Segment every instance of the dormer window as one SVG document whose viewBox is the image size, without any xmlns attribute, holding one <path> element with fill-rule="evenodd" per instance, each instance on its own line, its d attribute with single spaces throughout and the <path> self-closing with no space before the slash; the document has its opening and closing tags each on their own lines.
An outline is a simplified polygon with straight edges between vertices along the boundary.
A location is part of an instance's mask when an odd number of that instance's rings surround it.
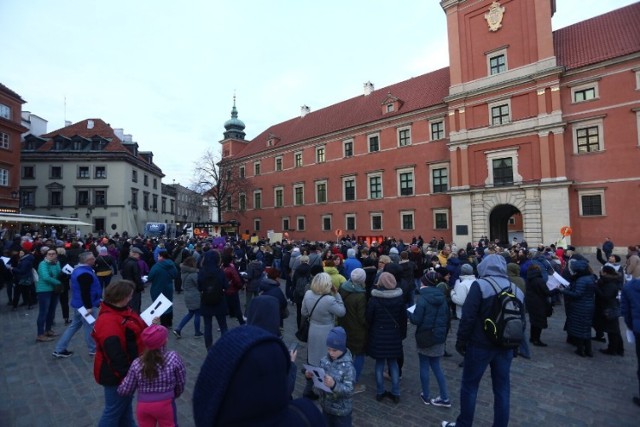
<svg viewBox="0 0 640 427">
<path fill-rule="evenodd" d="M 394 105 L 391 103 L 386 105 L 386 111 L 389 112 L 393 112 L 394 110 Z"/>
<path fill-rule="evenodd" d="M 385 114 L 397 111 L 400 109 L 403 103 L 400 99 L 394 96 L 389 92 L 382 102 L 382 114 Z"/>
</svg>

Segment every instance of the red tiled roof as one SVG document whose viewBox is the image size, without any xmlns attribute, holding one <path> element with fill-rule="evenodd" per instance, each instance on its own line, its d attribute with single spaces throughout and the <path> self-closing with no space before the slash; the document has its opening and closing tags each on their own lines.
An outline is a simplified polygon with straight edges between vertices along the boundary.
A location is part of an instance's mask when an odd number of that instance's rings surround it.
<svg viewBox="0 0 640 427">
<path fill-rule="evenodd" d="M 554 31 L 554 47 L 558 65 L 564 66 L 568 70 L 600 62 L 640 51 L 640 2 L 639 2 L 558 30 Z"/>
<path fill-rule="evenodd" d="M 15 98 L 21 102 L 23 103 L 27 102 L 21 98 L 21 96 L 1 83 L 0 84 L 0 91 L 4 92 L 9 95 Z"/>
<path fill-rule="evenodd" d="M 391 117 L 442 103 L 444 97 L 448 95 L 450 80 L 448 67 L 439 70 L 376 90 L 367 96 L 361 95 L 316 111 L 309 113 L 304 117 L 297 117 L 270 127 L 254 138 L 237 157 L 243 157 L 263 151 L 266 147 L 266 142 L 271 133 L 280 139 L 278 146 L 288 145 L 321 135 L 330 133 L 382 119 Z M 382 115 L 382 103 L 389 94 L 402 100 L 402 107 L 397 111 Z"/>
</svg>

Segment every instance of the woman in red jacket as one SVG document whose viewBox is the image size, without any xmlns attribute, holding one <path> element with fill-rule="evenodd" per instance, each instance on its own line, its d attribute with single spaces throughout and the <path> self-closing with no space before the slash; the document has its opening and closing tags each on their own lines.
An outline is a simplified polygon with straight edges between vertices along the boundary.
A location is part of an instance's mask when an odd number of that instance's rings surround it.
<svg viewBox="0 0 640 427">
<path fill-rule="evenodd" d="M 131 364 L 143 351 L 141 333 L 147 326 L 140 316 L 127 305 L 132 298 L 135 287 L 133 282 L 126 280 L 122 280 L 111 284 L 107 288 L 92 335 L 96 343 L 97 350 L 94 362 L 94 375 L 96 382 L 104 387 L 105 407 L 99 423 L 99 427 L 135 425 L 132 408 L 132 396 L 120 396 L 117 391 L 118 386 L 125 377 Z"/>
</svg>

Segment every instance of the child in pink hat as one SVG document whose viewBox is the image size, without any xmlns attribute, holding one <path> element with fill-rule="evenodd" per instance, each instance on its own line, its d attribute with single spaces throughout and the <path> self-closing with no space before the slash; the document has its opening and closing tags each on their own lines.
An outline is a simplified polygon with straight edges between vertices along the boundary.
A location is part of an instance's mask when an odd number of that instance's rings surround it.
<svg viewBox="0 0 640 427">
<path fill-rule="evenodd" d="M 177 426 L 177 417 L 175 399 L 181 395 L 184 390 L 186 371 L 183 361 L 175 351 L 166 351 L 165 346 L 167 342 L 168 332 L 164 326 L 152 324 L 140 334 L 145 348 L 143 355 L 134 360 L 125 378 L 118 388 L 118 393 L 124 396 L 133 394 L 138 388 L 138 402 L 136 410 L 136 417 L 140 427 L 154 426 L 158 424 L 162 426 Z"/>
</svg>

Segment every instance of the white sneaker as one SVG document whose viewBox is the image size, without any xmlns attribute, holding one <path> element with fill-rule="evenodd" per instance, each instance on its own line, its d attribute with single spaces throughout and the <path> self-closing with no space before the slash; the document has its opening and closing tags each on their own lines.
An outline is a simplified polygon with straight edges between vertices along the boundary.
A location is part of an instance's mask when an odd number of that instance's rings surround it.
<svg viewBox="0 0 640 427">
<path fill-rule="evenodd" d="M 453 422 L 443 421 L 442 420 L 441 427 L 454 427 L 456 426 L 456 422 Z"/>
</svg>

